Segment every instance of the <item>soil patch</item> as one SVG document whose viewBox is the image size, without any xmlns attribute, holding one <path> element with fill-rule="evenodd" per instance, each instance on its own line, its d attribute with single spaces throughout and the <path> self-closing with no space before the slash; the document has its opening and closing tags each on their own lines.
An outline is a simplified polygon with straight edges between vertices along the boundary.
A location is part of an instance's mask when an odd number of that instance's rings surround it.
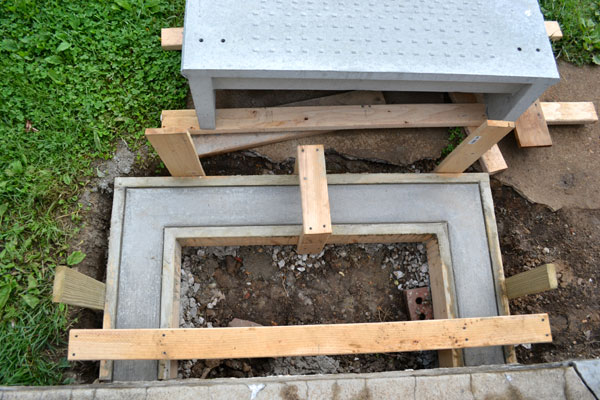
<svg viewBox="0 0 600 400">
<path fill-rule="evenodd" d="M 223 327 L 251 322 L 265 326 L 398 321 L 407 320 L 402 289 L 428 286 L 429 280 L 424 244 L 414 244 L 379 244 L 327 245 L 319 255 L 297 255 L 294 246 L 221 247 L 185 248 L 183 254 L 180 310 L 182 327 Z M 376 354 L 355 356 L 303 357 L 210 361 L 185 361 L 180 364 L 180 377 L 241 377 L 295 374 L 358 372 L 372 372 L 433 367 L 438 363 L 435 351 L 414 353 Z"/>
</svg>

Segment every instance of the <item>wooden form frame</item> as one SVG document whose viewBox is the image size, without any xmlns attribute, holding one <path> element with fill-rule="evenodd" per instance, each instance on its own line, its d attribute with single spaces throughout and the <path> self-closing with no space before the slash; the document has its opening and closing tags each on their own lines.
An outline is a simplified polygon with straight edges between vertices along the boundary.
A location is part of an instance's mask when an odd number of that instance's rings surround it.
<svg viewBox="0 0 600 400">
<path fill-rule="evenodd" d="M 273 245 L 296 245 L 302 233 L 302 226 L 285 226 L 200 227 L 165 228 L 164 235 L 163 265 L 161 291 L 161 328 L 179 328 L 179 308 L 182 247 L 191 246 Z M 457 314 L 450 248 L 446 223 L 424 223 L 422 224 L 381 224 L 359 225 L 333 225 L 331 235 L 326 239 L 327 244 L 373 243 L 424 242 L 426 246 L 429 267 L 430 285 L 435 319 L 456 318 Z M 438 353 L 441 367 L 454 367 L 463 365 L 462 354 L 459 350 L 445 350 Z M 176 376 L 176 363 L 168 362 L 159 362 L 159 379 L 172 378 Z"/>
<path fill-rule="evenodd" d="M 228 187 L 261 186 L 298 186 L 298 177 L 293 175 L 281 176 L 263 175 L 265 176 L 241 176 L 190 178 L 116 178 L 115 183 L 114 201 L 109 244 L 109 257 L 107 266 L 105 311 L 103 329 L 116 329 L 117 292 L 119 284 L 121 249 L 126 194 L 128 189 L 155 188 Z M 478 184 L 489 249 L 489 254 L 494 280 L 496 303 L 499 315 L 509 315 L 508 300 L 505 293 L 504 277 L 489 183 L 489 177 L 485 174 L 467 174 L 456 176 L 429 174 L 335 174 L 326 176 L 331 191 L 332 185 L 365 185 L 404 184 L 439 184 L 443 183 L 458 184 Z M 100 380 L 112 380 L 113 361 L 101 361 Z M 429 258 L 433 261 L 435 249 L 440 248 L 432 237 L 426 244 Z M 505 349 L 505 361 L 511 363 L 516 361 L 513 347 L 508 345 Z M 301 226 L 297 225 L 296 235 L 300 234 Z M 223 242 L 211 242 L 206 245 L 216 245 Z M 252 244 L 238 241 L 237 244 Z M 164 254 L 170 254 L 169 251 L 164 250 Z M 384 238 L 377 238 L 378 243 Z M 438 312 L 442 309 L 436 306 Z M 436 238 L 443 237 L 436 234 Z M 160 321 L 165 321 L 164 316 Z M 334 236 L 336 232 L 334 224 Z M 196 245 L 202 244 L 196 241 Z"/>
</svg>

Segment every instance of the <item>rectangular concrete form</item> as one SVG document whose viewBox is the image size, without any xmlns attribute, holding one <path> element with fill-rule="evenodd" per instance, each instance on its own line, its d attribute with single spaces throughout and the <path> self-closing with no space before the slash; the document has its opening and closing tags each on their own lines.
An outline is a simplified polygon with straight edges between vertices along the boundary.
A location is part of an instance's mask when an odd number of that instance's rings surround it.
<svg viewBox="0 0 600 400">
<path fill-rule="evenodd" d="M 107 275 L 107 297 L 104 328 L 157 328 L 161 326 L 160 298 L 163 263 L 163 244 L 165 228 L 174 227 L 228 227 L 278 225 L 295 225 L 300 232 L 302 220 L 300 198 L 297 176 L 237 176 L 197 178 L 116 178 Z M 447 226 L 456 295 L 457 317 L 476 317 L 508 315 L 508 303 L 504 294 L 504 279 L 488 176 L 484 174 L 467 174 L 455 177 L 445 177 L 433 174 L 346 174 L 328 176 L 332 225 L 369 224 L 443 223 Z M 113 380 L 151 380 L 157 378 L 157 363 L 153 361 L 119 361 L 114 364 Z M 502 363 L 507 360 L 499 347 L 465 350 L 465 365 Z M 104 378 L 110 378 L 110 364 L 104 363 Z"/>
<path fill-rule="evenodd" d="M 372 2 L 295 0 L 289 3 L 279 0 L 262 0 L 255 2 L 188 0 L 186 6 L 181 73 L 188 78 L 201 127 L 207 129 L 215 128 L 214 89 L 369 90 L 459 92 L 485 93 L 489 119 L 515 120 L 550 86 L 560 79 L 537 0 L 466 1 L 461 0 L 387 1 Z"/>
</svg>

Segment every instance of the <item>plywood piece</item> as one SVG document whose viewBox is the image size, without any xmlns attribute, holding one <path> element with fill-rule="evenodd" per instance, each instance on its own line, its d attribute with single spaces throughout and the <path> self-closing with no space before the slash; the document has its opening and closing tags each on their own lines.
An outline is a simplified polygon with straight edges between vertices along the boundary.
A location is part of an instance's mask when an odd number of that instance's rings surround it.
<svg viewBox="0 0 600 400">
<path fill-rule="evenodd" d="M 216 126 L 215 130 L 203 130 L 199 128 L 195 110 L 167 110 L 162 113 L 163 126 L 183 130 L 189 130 L 192 135 L 230 133 L 310 131 L 361 129 L 435 127 L 474 126 L 486 119 L 485 106 L 481 104 L 398 104 L 392 105 L 317 106 L 311 107 L 278 107 L 256 108 L 217 109 Z"/>
<path fill-rule="evenodd" d="M 441 162 L 435 170 L 438 173 L 462 173 L 484 153 L 497 143 L 507 134 L 514 129 L 514 123 L 507 121 L 502 121 L 488 120 L 471 133 L 464 141 Z"/>
<path fill-rule="evenodd" d="M 113 330 L 91 329 L 74 329 L 69 332 L 68 360 L 95 360 L 102 359 L 125 360 L 169 360 L 245 358 L 374 353 L 434 350 L 454 348 L 466 348 L 528 343 L 547 343 L 552 341 L 548 314 L 531 314 L 514 316 L 397 322 L 256 327 L 197 329 L 121 329 Z"/>
<path fill-rule="evenodd" d="M 58 266 L 56 270 L 53 289 L 53 302 L 61 303 L 99 310 L 103 310 L 105 303 L 105 284 L 79 272 L 65 266 Z"/>
<path fill-rule="evenodd" d="M 548 125 L 575 125 L 596 123 L 598 119 L 597 113 L 593 102 L 541 102 L 541 108 Z"/>
<path fill-rule="evenodd" d="M 319 253 L 323 248 L 332 231 L 331 218 L 327 182 L 324 149 L 324 145 L 306 145 L 297 147 L 297 171 L 300 188 L 303 227 L 298 242 L 297 252 L 300 254 Z"/>
<path fill-rule="evenodd" d="M 166 131 L 158 132 L 152 129 L 146 129 L 146 136 L 173 177 L 201 176 L 206 176 L 196 153 L 194 145 L 189 132 L 185 131 Z"/>
<path fill-rule="evenodd" d="M 555 41 L 559 40 L 563 38 L 563 34 L 560 27 L 559 23 L 556 21 L 545 21 L 545 27 L 550 40 Z"/>
<path fill-rule="evenodd" d="M 508 167 L 504 158 L 497 144 L 496 144 L 483 154 L 479 160 L 482 170 L 492 175 L 506 170 Z M 481 95 L 469 93 L 450 92 L 449 96 L 452 102 L 457 103 L 484 103 Z M 464 127 L 465 133 L 469 136 L 476 127 Z"/>
<path fill-rule="evenodd" d="M 540 293 L 549 290 L 558 288 L 558 283 L 554 264 L 546 264 L 531 270 L 506 278 L 506 285 L 507 295 L 509 299 L 512 299 L 526 295 Z"/>
<path fill-rule="evenodd" d="M 183 34 L 183 27 L 176 27 L 174 28 L 165 28 L 161 29 L 161 46 L 163 50 L 182 50 Z"/>
<path fill-rule="evenodd" d="M 515 123 L 515 136 L 520 147 L 544 147 L 552 145 L 552 141 L 546 121 L 539 100 L 536 100 L 517 120 Z"/>
</svg>

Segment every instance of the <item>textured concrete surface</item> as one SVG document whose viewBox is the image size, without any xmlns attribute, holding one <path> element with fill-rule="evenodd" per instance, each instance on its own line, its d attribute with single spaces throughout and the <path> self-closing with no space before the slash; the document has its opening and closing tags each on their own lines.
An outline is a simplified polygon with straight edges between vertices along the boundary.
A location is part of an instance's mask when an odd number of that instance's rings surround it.
<svg viewBox="0 0 600 400">
<path fill-rule="evenodd" d="M 161 400 L 224 399 L 276 399 L 289 400 L 312 399 L 350 400 L 383 399 L 460 399 L 486 400 L 497 399 L 562 399 L 593 400 L 594 396 L 579 376 L 573 366 L 568 363 L 522 366 L 498 366 L 359 374 L 270 377 L 266 378 L 202 380 L 196 379 L 162 382 L 115 383 L 111 384 L 56 387 L 0 387 L 0 400 L 25 399 L 117 400 L 126 399 Z"/>
<path fill-rule="evenodd" d="M 600 360 L 597 359 L 593 360 L 589 360 L 575 361 L 574 364 L 577 371 L 579 375 L 585 382 L 588 387 L 595 395 L 595 396 L 600 398 Z"/>
</svg>

